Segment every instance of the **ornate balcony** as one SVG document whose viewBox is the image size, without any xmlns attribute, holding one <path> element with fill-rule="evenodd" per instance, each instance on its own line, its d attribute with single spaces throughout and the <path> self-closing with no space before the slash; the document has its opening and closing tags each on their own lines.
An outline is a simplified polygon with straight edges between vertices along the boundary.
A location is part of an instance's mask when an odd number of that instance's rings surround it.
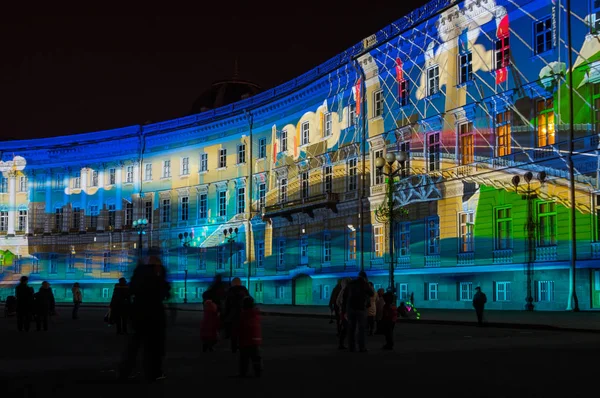
<svg viewBox="0 0 600 398">
<path fill-rule="evenodd" d="M 493 253 L 493 263 L 496 264 L 511 264 L 513 261 L 513 250 L 511 249 L 504 249 L 502 250 L 494 250 Z"/>
<path fill-rule="evenodd" d="M 591 254 L 592 258 L 596 258 L 594 259 L 600 258 L 600 242 L 592 242 L 591 245 Z"/>
<path fill-rule="evenodd" d="M 335 213 L 337 213 L 337 205 L 339 201 L 339 196 L 335 193 L 327 193 L 296 200 L 290 200 L 286 202 L 264 207 L 264 218 L 270 218 L 281 217 L 285 218 L 291 222 L 293 214 L 298 213 L 306 213 L 312 218 L 314 218 L 314 210 L 324 208 L 330 209 Z"/>
<path fill-rule="evenodd" d="M 545 261 L 556 261 L 558 256 L 557 250 L 557 246 L 544 246 L 542 247 L 536 247 L 535 250 L 535 260 L 538 261 L 544 262 Z"/>
<path fill-rule="evenodd" d="M 474 252 L 467 252 L 465 253 L 458 253 L 457 258 L 457 264 L 460 266 L 467 266 L 474 265 L 475 261 Z"/>
</svg>

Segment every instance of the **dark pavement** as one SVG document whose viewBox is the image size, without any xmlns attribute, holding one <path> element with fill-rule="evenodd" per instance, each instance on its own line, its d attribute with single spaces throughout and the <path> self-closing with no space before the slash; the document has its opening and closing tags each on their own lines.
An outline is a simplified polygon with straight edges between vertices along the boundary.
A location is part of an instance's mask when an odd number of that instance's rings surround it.
<svg viewBox="0 0 600 398">
<path fill-rule="evenodd" d="M 236 379 L 237 357 L 227 350 L 228 341 L 221 342 L 215 353 L 201 354 L 199 335 L 200 312 L 179 311 L 176 323 L 169 328 L 165 371 L 168 378 L 154 385 L 144 385 L 140 379 L 128 385 L 116 384 L 114 371 L 127 337 L 119 336 L 102 322 L 104 309 L 83 308 L 80 321 L 72 321 L 66 307 L 50 326 L 50 332 L 17 333 L 14 318 L 0 318 L 1 353 L 0 358 L 0 389 L 8 397 L 78 397 L 159 396 L 172 397 L 212 395 L 224 396 L 291 397 L 314 397 L 355 396 L 375 398 L 393 395 L 414 394 L 425 396 L 515 397 L 586 396 L 597 388 L 597 363 L 600 356 L 600 335 L 572 332 L 422 324 L 398 324 L 396 330 L 396 348 L 394 352 L 381 351 L 382 336 L 370 337 L 368 354 L 337 351 L 333 326 L 325 319 L 290 317 L 263 317 L 265 372 L 261 379 Z"/>
</svg>

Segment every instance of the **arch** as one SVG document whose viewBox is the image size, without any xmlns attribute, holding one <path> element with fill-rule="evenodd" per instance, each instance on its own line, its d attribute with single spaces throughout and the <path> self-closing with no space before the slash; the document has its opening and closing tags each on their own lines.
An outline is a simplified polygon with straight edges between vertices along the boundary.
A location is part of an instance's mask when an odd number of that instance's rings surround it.
<svg viewBox="0 0 600 398">
<path fill-rule="evenodd" d="M 28 210 L 28 205 L 24 204 L 20 204 L 22 205 L 19 205 L 17 210 L 19 211 L 24 210 Z"/>
<path fill-rule="evenodd" d="M 313 305 L 312 279 L 309 275 L 305 274 L 301 274 L 293 279 L 293 305 Z"/>
</svg>

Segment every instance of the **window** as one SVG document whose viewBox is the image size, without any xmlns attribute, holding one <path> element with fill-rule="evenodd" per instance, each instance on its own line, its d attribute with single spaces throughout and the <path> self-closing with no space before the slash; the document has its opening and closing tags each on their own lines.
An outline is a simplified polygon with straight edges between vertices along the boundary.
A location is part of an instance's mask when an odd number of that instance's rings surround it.
<svg viewBox="0 0 600 398">
<path fill-rule="evenodd" d="M 357 237 L 356 230 L 349 230 L 347 233 L 347 260 L 352 261 L 356 260 L 357 256 Z"/>
<path fill-rule="evenodd" d="M 72 228 L 77 230 L 80 228 L 81 224 L 81 209 L 78 207 L 74 207 L 73 209 Z"/>
<path fill-rule="evenodd" d="M 19 209 L 18 214 L 18 221 L 17 230 L 20 231 L 26 231 L 28 222 L 28 210 L 26 209 Z"/>
<path fill-rule="evenodd" d="M 61 189 L 64 185 L 64 177 L 62 174 L 58 174 L 55 176 L 54 185 L 54 189 Z M 7 192 L 7 183 L 8 179 L 4 178 L 2 180 L 2 188 L 3 188 L 2 192 Z"/>
<path fill-rule="evenodd" d="M 204 153 L 203 152 L 200 156 L 199 170 L 200 172 L 204 172 L 208 171 L 208 154 Z"/>
<path fill-rule="evenodd" d="M 225 259 L 226 255 L 225 250 L 225 246 L 218 246 L 217 249 L 217 260 L 216 269 L 219 270 L 223 270 L 225 267 Z"/>
<path fill-rule="evenodd" d="M 276 299 L 284 299 L 284 287 L 283 285 L 280 285 L 276 286 Z"/>
<path fill-rule="evenodd" d="M 308 264 L 308 239 L 304 234 L 300 239 L 300 264 Z"/>
<path fill-rule="evenodd" d="M 112 168 L 110 169 L 109 170 L 109 184 L 107 185 L 114 185 L 116 182 L 116 169 Z"/>
<path fill-rule="evenodd" d="M 347 167 L 348 167 L 347 182 L 347 191 L 349 192 L 357 190 L 358 179 L 358 175 L 357 158 L 352 158 L 348 160 Z"/>
<path fill-rule="evenodd" d="M 235 268 L 238 269 L 243 269 L 245 261 L 245 250 L 241 249 L 242 250 L 238 250 L 234 255 Z"/>
<path fill-rule="evenodd" d="M 84 272 L 87 273 L 91 273 L 93 269 L 93 257 L 92 253 L 85 253 L 84 268 Z"/>
<path fill-rule="evenodd" d="M 332 114 L 333 113 L 329 112 L 324 115 L 324 129 L 323 134 L 324 132 L 324 137 L 330 137 L 332 134 Z"/>
<path fill-rule="evenodd" d="M 287 190 L 288 186 L 287 185 L 288 181 L 287 178 L 281 178 L 280 181 L 280 190 L 279 195 L 280 203 L 285 203 L 287 200 Z"/>
<path fill-rule="evenodd" d="M 288 135 L 287 130 L 283 130 L 282 132 L 281 130 L 280 141 L 280 151 L 283 152 L 287 151 L 288 147 L 287 142 L 288 144 Z"/>
<path fill-rule="evenodd" d="M 331 261 L 331 236 L 329 233 L 325 233 L 323 237 L 323 262 L 326 263 L 330 263 Z"/>
<path fill-rule="evenodd" d="M 20 176 L 19 179 L 19 191 L 22 192 L 27 192 L 28 186 L 28 182 L 27 177 L 23 176 Z"/>
<path fill-rule="evenodd" d="M 171 162 L 170 160 L 167 160 L 163 161 L 163 167 L 162 178 L 170 178 L 171 176 Z"/>
<path fill-rule="evenodd" d="M 5 207 L 0 210 L 0 231 L 7 231 L 8 227 L 8 212 L 6 208 L 7 207 Z"/>
<path fill-rule="evenodd" d="M 189 196 L 185 196 L 180 198 L 180 220 L 183 221 L 187 221 L 189 218 Z"/>
<path fill-rule="evenodd" d="M 600 30 L 600 0 L 592 0 L 591 3 L 591 10 L 590 21 L 589 21 L 592 35 L 593 34 L 597 34 Z"/>
<path fill-rule="evenodd" d="M 219 168 L 223 168 L 227 167 L 227 151 L 225 148 L 221 148 L 220 150 L 219 148 L 219 161 L 218 166 Z"/>
<path fill-rule="evenodd" d="M 125 209 L 125 214 L 124 225 L 129 226 L 133 225 L 132 224 L 133 218 L 133 203 L 129 202 L 126 202 Z"/>
<path fill-rule="evenodd" d="M 203 299 L 204 291 L 205 293 L 205 288 L 203 287 L 198 287 L 197 290 L 197 297 L 199 300 Z"/>
<path fill-rule="evenodd" d="M 266 183 L 260 183 L 258 186 L 259 206 L 259 210 L 265 207 L 266 203 Z"/>
<path fill-rule="evenodd" d="M 357 120 L 356 115 L 356 109 L 354 105 L 349 105 L 348 108 L 349 114 L 348 127 L 351 127 L 355 125 Z"/>
<path fill-rule="evenodd" d="M 309 133 L 310 131 L 309 126 L 310 128 L 309 122 L 303 122 L 301 126 L 301 145 L 305 145 L 309 144 Z"/>
<path fill-rule="evenodd" d="M 19 254 L 18 256 L 13 257 L 13 269 L 15 274 L 21 274 L 22 270 L 22 260 Z"/>
<path fill-rule="evenodd" d="M 146 201 L 144 205 L 144 218 L 146 218 L 151 225 L 153 217 L 153 208 L 152 201 Z"/>
<path fill-rule="evenodd" d="M 510 66 L 510 40 L 508 35 L 504 37 L 500 38 L 496 41 L 495 46 L 495 65 L 496 69 L 501 69 Z"/>
<path fill-rule="evenodd" d="M 301 198 L 306 200 L 309 196 L 309 172 L 307 171 L 303 171 L 300 176 L 301 182 Z"/>
<path fill-rule="evenodd" d="M 323 192 L 328 193 L 332 192 L 332 175 L 333 167 L 330 165 L 323 167 Z"/>
<path fill-rule="evenodd" d="M 164 223 L 169 223 L 170 221 L 170 216 L 171 206 L 170 199 L 163 199 L 161 202 L 161 222 Z"/>
<path fill-rule="evenodd" d="M 406 283 L 398 283 L 397 286 L 397 292 L 399 300 L 407 300 L 409 299 L 408 290 L 408 284 Z"/>
<path fill-rule="evenodd" d="M 40 270 L 39 269 L 39 259 L 34 257 L 33 259 L 32 257 L 31 266 L 32 268 L 31 273 L 34 274 L 38 274 Z"/>
<path fill-rule="evenodd" d="M 554 302 L 554 281 L 537 281 L 537 302 Z"/>
<path fill-rule="evenodd" d="M 219 191 L 218 194 L 218 213 L 219 217 L 225 217 L 227 214 L 227 191 Z"/>
<path fill-rule="evenodd" d="M 121 272 L 126 272 L 127 270 L 127 266 L 129 258 L 128 253 L 127 251 L 122 251 L 119 256 L 118 259 L 119 263 L 118 264 L 118 271 Z"/>
<path fill-rule="evenodd" d="M 399 105 L 402 107 L 407 106 L 409 103 L 410 98 L 409 85 L 409 81 L 405 79 L 403 79 L 399 81 Z"/>
<path fill-rule="evenodd" d="M 62 231 L 63 227 L 63 223 L 64 217 L 63 218 L 64 213 L 64 209 L 61 207 L 57 207 L 55 210 L 55 230 L 58 231 Z"/>
<path fill-rule="evenodd" d="M 198 271 L 202 271 L 206 270 L 206 249 L 204 248 L 199 248 L 197 252 L 197 269 Z M 201 297 L 201 296 L 202 295 L 198 296 Z"/>
<path fill-rule="evenodd" d="M 102 288 L 102 299 L 108 299 L 109 297 L 109 288 Z"/>
<path fill-rule="evenodd" d="M 410 255 L 410 222 L 402 222 L 397 224 L 396 229 L 397 240 L 396 238 L 397 255 L 404 257 Z"/>
<path fill-rule="evenodd" d="M 474 162 L 474 139 L 473 124 L 470 122 L 464 123 L 459 126 L 460 152 L 460 159 L 462 165 L 466 165 L 470 164 Z"/>
<path fill-rule="evenodd" d="M 189 167 L 189 157 L 183 157 L 181 160 L 181 175 L 188 175 L 190 174 Z"/>
<path fill-rule="evenodd" d="M 81 172 L 75 172 L 73 175 L 73 189 L 80 189 L 81 187 Z"/>
<path fill-rule="evenodd" d="M 286 241 L 284 240 L 279 240 L 278 243 L 277 264 L 277 268 L 284 268 L 285 266 L 285 251 Z"/>
<path fill-rule="evenodd" d="M 67 257 L 67 272 L 71 273 L 75 271 L 76 258 L 74 253 L 69 253 Z"/>
<path fill-rule="evenodd" d="M 459 234 L 460 242 L 459 253 L 470 253 L 474 251 L 474 212 L 463 212 L 458 214 L 459 220 Z"/>
<path fill-rule="evenodd" d="M 98 171 L 94 170 L 93 172 L 92 170 L 91 186 L 93 187 L 97 187 L 98 185 L 99 178 L 98 173 Z"/>
<path fill-rule="evenodd" d="M 374 185 L 384 184 L 384 177 L 383 170 L 376 167 L 372 167 L 374 168 Z M 375 165 L 376 159 L 382 157 L 383 157 L 383 150 L 378 150 L 374 152 L 372 164 Z"/>
<path fill-rule="evenodd" d="M 459 54 L 458 59 L 459 57 L 459 84 L 464 84 L 473 79 L 472 75 L 473 71 L 472 62 L 472 52 L 467 52 L 465 53 Z"/>
<path fill-rule="evenodd" d="M 428 134 L 427 147 L 428 171 L 436 171 L 440 170 L 440 133 L 437 132 L 435 133 Z"/>
<path fill-rule="evenodd" d="M 51 274 L 56 274 L 58 271 L 58 267 L 57 254 L 53 253 L 52 252 L 49 256 L 48 260 L 49 262 L 49 267 L 48 267 L 50 275 Z"/>
<path fill-rule="evenodd" d="M 534 50 L 536 55 L 542 54 L 547 51 L 551 50 L 553 48 L 552 35 L 552 29 L 553 25 L 551 16 L 542 20 L 534 22 L 534 39 L 535 37 Z"/>
<path fill-rule="evenodd" d="M 152 164 L 150 163 L 146 163 L 144 166 L 144 181 L 152 181 Z"/>
<path fill-rule="evenodd" d="M 110 266 L 110 252 L 107 252 L 103 253 L 103 271 L 104 273 L 108 273 L 111 271 Z"/>
<path fill-rule="evenodd" d="M 471 282 L 460 282 L 459 287 L 459 297 L 460 301 L 472 301 L 473 299 L 473 283 Z"/>
<path fill-rule="evenodd" d="M 179 247 L 178 250 L 177 254 L 178 266 L 178 271 L 182 272 L 186 270 L 187 270 L 187 263 L 188 259 L 187 252 L 187 248 L 185 247 Z"/>
<path fill-rule="evenodd" d="M 557 242 L 556 219 L 557 216 L 555 202 L 544 202 L 542 203 L 538 203 L 538 247 L 556 246 Z"/>
<path fill-rule="evenodd" d="M 239 187 L 237 191 L 237 214 L 241 214 L 245 212 L 245 187 Z"/>
<path fill-rule="evenodd" d="M 497 146 L 497 156 L 505 156 L 511 154 L 511 121 L 512 111 L 507 111 L 496 114 L 496 124 Z"/>
<path fill-rule="evenodd" d="M 246 145 L 244 144 L 239 144 L 237 147 L 237 163 L 240 164 L 246 163 Z"/>
<path fill-rule="evenodd" d="M 439 217 L 430 217 L 427 221 L 426 234 L 427 238 L 426 255 L 440 255 L 440 244 L 439 240 L 440 238 L 440 234 Z"/>
<path fill-rule="evenodd" d="M 108 226 L 110 227 L 114 227 L 116 224 L 116 205 L 114 204 L 109 204 L 108 207 Z"/>
<path fill-rule="evenodd" d="M 330 298 L 330 286 L 328 285 L 322 285 L 321 288 L 321 298 L 322 300 L 326 300 Z"/>
<path fill-rule="evenodd" d="M 410 155 L 411 151 L 410 146 L 410 141 L 408 138 L 407 140 L 401 141 L 399 144 L 399 151 L 406 153 L 407 157 L 405 161 L 401 164 L 402 170 L 401 177 L 404 178 L 408 176 L 410 172 Z"/>
<path fill-rule="evenodd" d="M 384 101 L 383 98 L 383 90 L 379 90 L 373 93 L 373 99 L 374 106 L 373 111 L 373 117 L 381 117 L 383 114 Z"/>
<path fill-rule="evenodd" d="M 134 177 L 134 166 L 130 165 L 126 167 L 126 183 L 133 183 Z"/>
<path fill-rule="evenodd" d="M 495 250 L 503 250 L 512 249 L 512 211 L 510 207 L 505 207 L 501 208 L 495 208 Z"/>
<path fill-rule="evenodd" d="M 592 223 L 593 223 L 592 227 L 593 231 L 593 242 L 600 242 L 600 194 L 594 194 L 593 197 Z"/>
<path fill-rule="evenodd" d="M 267 143 L 266 138 L 261 138 L 259 139 L 258 148 L 258 157 L 259 159 L 266 158 L 266 149 Z"/>
<path fill-rule="evenodd" d="M 98 205 L 91 205 L 89 206 L 90 212 L 90 228 L 96 229 L 98 225 L 98 221 L 99 211 Z"/>
<path fill-rule="evenodd" d="M 384 227 L 380 225 L 373 226 L 374 252 L 374 256 L 377 258 L 382 258 L 384 255 Z"/>
<path fill-rule="evenodd" d="M 511 300 L 511 282 L 496 282 L 496 292 L 495 297 L 496 301 L 501 302 L 506 302 Z"/>
<path fill-rule="evenodd" d="M 539 100 L 537 103 L 537 127 L 538 147 L 555 144 L 555 124 L 554 101 L 552 97 L 547 99 Z"/>
<path fill-rule="evenodd" d="M 427 95 L 430 96 L 437 94 L 439 91 L 439 66 L 435 65 L 427 69 Z"/>
<path fill-rule="evenodd" d="M 169 269 L 170 261 L 170 254 L 169 249 L 167 246 L 167 242 L 163 243 L 163 248 L 161 254 L 162 261 L 165 268 L 168 269 Z"/>
<path fill-rule="evenodd" d="M 186 295 L 186 291 L 184 287 L 180 287 L 178 290 L 178 295 L 179 299 L 185 299 Z"/>
<path fill-rule="evenodd" d="M 259 240 L 256 244 L 256 268 L 260 268 L 264 267 L 264 242 Z"/>
<path fill-rule="evenodd" d="M 206 219 L 208 210 L 207 207 L 207 194 L 199 194 L 198 199 L 198 218 L 201 219 Z"/>
<path fill-rule="evenodd" d="M 8 193 L 8 178 L 4 177 L 0 175 L 0 193 Z"/>
<path fill-rule="evenodd" d="M 427 295 L 426 299 L 430 301 L 434 301 L 438 300 L 438 283 L 428 283 L 427 286 Z"/>
</svg>

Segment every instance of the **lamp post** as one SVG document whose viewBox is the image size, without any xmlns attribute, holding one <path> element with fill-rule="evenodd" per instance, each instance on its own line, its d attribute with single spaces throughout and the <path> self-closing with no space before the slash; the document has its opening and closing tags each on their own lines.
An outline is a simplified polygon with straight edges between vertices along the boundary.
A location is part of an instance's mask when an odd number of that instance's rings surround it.
<svg viewBox="0 0 600 398">
<path fill-rule="evenodd" d="M 187 250 L 193 240 L 193 233 L 183 232 L 185 233 L 179 233 L 178 237 L 179 237 L 182 247 L 186 249 L 186 251 L 183 255 L 187 256 Z M 184 273 L 184 304 L 187 304 L 188 301 L 187 296 L 187 278 L 188 274 L 187 261 L 187 257 L 186 258 Z"/>
<path fill-rule="evenodd" d="M 400 209 L 396 210 L 394 207 L 394 178 L 399 176 L 404 178 L 405 174 L 405 163 L 407 159 L 407 152 L 401 151 L 396 154 L 392 153 L 387 153 L 384 158 L 380 157 L 375 160 L 375 165 L 380 172 L 387 177 L 387 188 L 386 192 L 387 198 L 387 204 L 375 210 L 375 215 L 378 221 L 389 223 L 389 252 L 390 256 L 389 275 L 389 291 L 395 293 L 394 274 L 395 263 L 394 254 L 394 220 L 402 215 L 406 215 L 406 209 Z M 394 170 L 394 163 L 398 163 L 399 167 Z M 387 163 L 387 171 L 383 171 Z"/>
<path fill-rule="evenodd" d="M 532 288 L 533 270 L 533 263 L 535 260 L 535 243 L 537 224 L 534 218 L 533 204 L 534 200 L 538 198 L 537 189 L 531 189 L 531 182 L 533 179 L 533 173 L 528 172 L 523 175 L 526 184 L 527 182 L 527 187 L 521 190 L 523 200 L 527 200 L 527 220 L 525 225 L 525 229 L 527 236 L 527 254 L 528 252 L 526 273 L 527 281 L 527 290 L 526 305 L 525 307 L 527 311 L 534 311 Z M 519 176 L 514 176 L 511 181 L 515 187 L 515 190 L 518 194 L 521 180 Z M 537 174 L 537 180 L 542 184 L 546 181 L 546 173 L 543 171 Z"/>
<path fill-rule="evenodd" d="M 138 253 L 140 260 L 142 257 L 142 236 L 146 234 L 145 228 L 146 229 L 148 225 L 148 220 L 144 218 L 142 219 L 134 220 L 133 223 L 133 227 L 137 232 L 139 237 L 138 248 Z"/>
<path fill-rule="evenodd" d="M 225 229 L 223 232 L 224 237 L 226 242 L 228 242 L 230 247 L 230 274 L 229 278 L 230 286 L 232 281 L 233 267 L 232 259 L 233 251 L 233 243 L 234 243 L 237 236 L 238 231 L 238 227 L 234 229 L 230 227 L 229 229 Z"/>
</svg>

